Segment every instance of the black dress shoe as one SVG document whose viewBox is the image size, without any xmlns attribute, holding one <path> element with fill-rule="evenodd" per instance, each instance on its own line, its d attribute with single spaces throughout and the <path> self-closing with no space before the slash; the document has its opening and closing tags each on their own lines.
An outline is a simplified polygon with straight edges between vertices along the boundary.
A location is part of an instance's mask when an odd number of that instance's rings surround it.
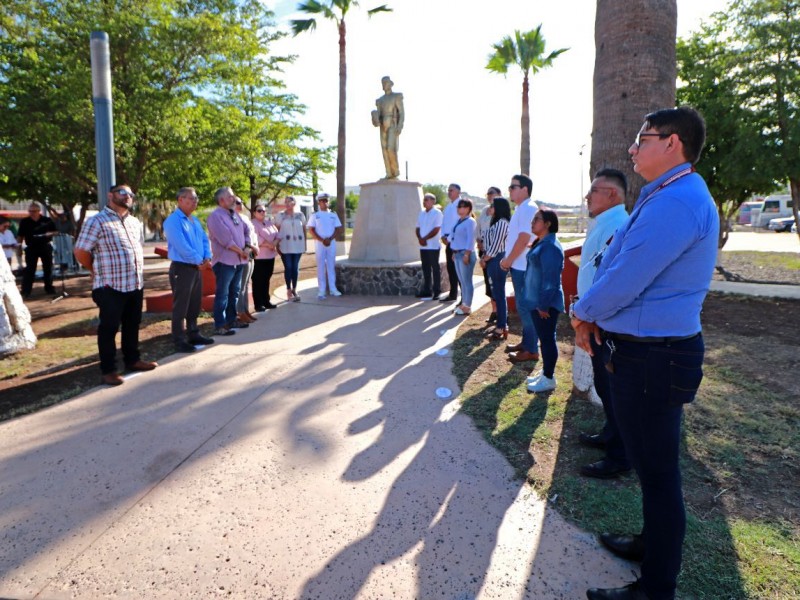
<svg viewBox="0 0 800 600">
<path fill-rule="evenodd" d="M 606 449 L 606 443 L 601 434 L 589 434 L 581 433 L 579 436 L 579 443 L 585 446 L 600 449 Z"/>
<path fill-rule="evenodd" d="M 215 340 L 212 338 L 203 336 L 198 334 L 193 336 L 189 338 L 189 343 L 197 345 L 208 345 L 213 344 Z"/>
<path fill-rule="evenodd" d="M 277 305 L 273 304 L 270 302 L 268 302 L 265 306 L 266 309 L 273 309 L 277 307 Z"/>
<path fill-rule="evenodd" d="M 488 324 L 496 323 L 497 319 L 497 313 L 495 312 L 491 312 L 490 316 L 484 321 Z"/>
<path fill-rule="evenodd" d="M 196 351 L 195 346 L 188 342 L 184 341 L 180 341 L 175 343 L 175 351 L 181 353 L 192 353 Z"/>
<path fill-rule="evenodd" d="M 638 580 L 626 586 L 621 588 L 600 589 L 594 588 L 587 590 L 587 596 L 588 600 L 648 600 L 647 596 L 641 588 Z"/>
<path fill-rule="evenodd" d="M 644 557 L 645 551 L 643 539 L 641 535 L 628 535 L 622 534 L 602 533 L 599 537 L 601 544 L 615 555 L 621 558 L 632 561 L 641 562 Z"/>
<path fill-rule="evenodd" d="M 631 470 L 631 466 L 624 466 L 607 459 L 603 459 L 594 463 L 580 467 L 580 473 L 585 476 L 601 479 L 610 479 L 618 477 L 623 474 L 627 473 Z"/>
</svg>

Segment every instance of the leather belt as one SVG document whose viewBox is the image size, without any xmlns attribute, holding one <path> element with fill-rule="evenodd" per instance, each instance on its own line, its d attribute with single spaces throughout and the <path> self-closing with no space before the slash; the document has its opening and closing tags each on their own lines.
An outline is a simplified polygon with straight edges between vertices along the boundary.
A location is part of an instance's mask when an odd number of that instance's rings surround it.
<svg viewBox="0 0 800 600">
<path fill-rule="evenodd" d="M 603 333 L 604 337 L 615 340 L 639 343 L 672 343 L 692 339 L 700 335 L 700 332 L 684 336 L 649 337 L 642 337 L 625 334 L 621 334 L 604 331 Z"/>
<path fill-rule="evenodd" d="M 176 265 L 191 268 L 195 270 L 199 270 L 199 266 L 194 264 L 187 263 L 178 261 L 171 261 Z"/>
</svg>

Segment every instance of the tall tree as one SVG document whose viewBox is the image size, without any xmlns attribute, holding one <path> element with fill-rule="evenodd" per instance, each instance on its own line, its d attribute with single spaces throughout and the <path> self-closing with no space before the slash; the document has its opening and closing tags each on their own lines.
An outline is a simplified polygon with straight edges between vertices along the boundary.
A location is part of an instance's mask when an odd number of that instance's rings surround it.
<svg viewBox="0 0 800 600">
<path fill-rule="evenodd" d="M 534 75 L 541 70 L 552 66 L 553 61 L 569 48 L 563 48 L 556 50 L 545 56 L 545 40 L 541 32 L 541 24 L 534 30 L 526 32 L 515 31 L 513 36 L 505 36 L 500 42 L 493 45 L 494 52 L 490 55 L 486 68 L 491 71 L 506 75 L 512 66 L 518 66 L 523 73 L 522 96 L 521 131 L 520 164 L 520 173 L 525 174 L 530 174 L 530 125 L 529 102 L 529 73 Z"/>
<path fill-rule="evenodd" d="M 298 10 L 306 14 L 318 16 L 332 21 L 336 24 L 339 36 L 339 107 L 336 172 L 337 180 L 336 199 L 345 198 L 345 165 L 346 135 L 346 88 L 347 76 L 346 53 L 346 27 L 345 18 L 350 9 L 359 5 L 356 0 L 330 0 L 323 2 L 316 0 L 308 0 L 298 5 Z M 294 35 L 307 31 L 313 31 L 316 27 L 317 22 L 315 16 L 307 19 L 293 20 L 291 24 Z M 338 202 L 336 211 L 341 222 L 345 224 L 345 202 Z M 368 10 L 368 16 L 381 12 L 393 11 L 384 4 Z M 344 242 L 344 227 L 337 240 Z"/>
<path fill-rule="evenodd" d="M 716 21 L 704 25 L 700 31 L 677 43 L 678 75 L 677 99 L 680 104 L 688 104 L 698 109 L 705 118 L 708 135 L 702 158 L 697 167 L 699 173 L 703 176 L 716 203 L 720 220 L 720 249 L 726 244 L 730 231 L 730 222 L 742 204 L 756 194 L 766 193 L 776 188 L 775 174 L 769 164 L 773 159 L 768 139 L 761 134 L 764 126 L 756 112 L 747 106 L 745 91 L 729 74 L 736 69 L 737 53 L 732 51 L 720 23 Z"/>
<path fill-rule="evenodd" d="M 677 11 L 676 0 L 596 0 L 595 40 L 596 52 L 593 88 L 593 124 L 590 175 L 605 167 L 612 167 L 624 171 L 630 180 L 629 194 L 626 204 L 630 208 L 637 197 L 643 181 L 634 172 L 627 151 L 646 114 L 655 110 L 674 106 L 676 83 L 676 51 Z"/>
</svg>

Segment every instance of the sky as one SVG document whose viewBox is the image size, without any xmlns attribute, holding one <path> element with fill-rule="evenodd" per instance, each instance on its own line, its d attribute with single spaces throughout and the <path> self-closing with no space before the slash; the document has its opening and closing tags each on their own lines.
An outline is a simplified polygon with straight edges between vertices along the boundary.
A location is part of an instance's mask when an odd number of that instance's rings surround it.
<svg viewBox="0 0 800 600">
<path fill-rule="evenodd" d="M 549 68 L 532 76 L 530 89 L 532 198 L 550 203 L 578 205 L 590 183 L 588 168 L 591 148 L 595 0 L 548 2 L 525 0 L 494 0 L 479 10 L 479 2 L 443 0 L 364 0 L 347 15 L 347 115 L 346 186 L 353 186 L 378 180 L 385 174 L 377 129 L 371 123 L 370 113 L 382 92 L 380 78 L 388 74 L 394 82 L 394 91 L 404 93 L 405 125 L 400 138 L 399 158 L 402 178 L 422 183 L 459 183 L 468 194 L 481 197 L 492 184 L 505 190 L 512 175 L 519 171 L 522 72 L 516 68 L 504 76 L 484 69 L 493 45 L 516 29 L 531 30 L 541 23 L 547 51 L 569 47 Z M 321 132 L 324 144 L 336 145 L 338 121 L 338 35 L 334 22 L 321 19 L 315 31 L 287 37 L 272 45 L 274 54 L 297 56 L 281 79 L 308 109 L 301 121 Z M 726 6 L 728 0 L 678 0 L 678 36 L 684 36 L 699 28 L 701 20 Z M 264 1 L 274 11 L 277 27 L 288 32 L 290 19 L 305 17 L 296 11 L 298 0 Z M 367 18 L 365 10 L 386 2 L 394 11 Z M 321 179 L 321 189 L 335 195 L 335 173 Z"/>
</svg>

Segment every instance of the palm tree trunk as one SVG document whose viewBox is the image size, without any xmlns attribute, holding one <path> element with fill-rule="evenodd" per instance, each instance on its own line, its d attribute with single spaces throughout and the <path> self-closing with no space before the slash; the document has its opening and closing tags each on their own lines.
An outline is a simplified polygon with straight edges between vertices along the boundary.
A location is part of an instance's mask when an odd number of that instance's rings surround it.
<svg viewBox="0 0 800 600">
<path fill-rule="evenodd" d="M 635 201 L 643 184 L 642 178 L 633 172 L 633 166 L 627 151 L 648 112 L 675 106 L 677 9 L 676 0 L 597 0 L 595 31 L 596 57 L 594 73 L 593 125 L 590 177 L 601 168 L 610 167 L 622 170 L 629 179 L 629 194 L 625 205 L 630 209 Z"/>
<path fill-rule="evenodd" d="M 336 211 L 343 226 L 337 240 L 344 243 L 345 237 L 344 231 L 346 227 L 345 208 L 345 158 L 346 136 L 346 83 L 347 79 L 346 58 L 346 28 L 344 18 L 342 18 L 338 25 L 339 33 L 339 114 L 337 160 L 337 170 Z"/>
<path fill-rule="evenodd" d="M 527 70 L 524 75 L 522 90 L 521 132 L 520 165 L 520 174 L 530 175 L 530 126 L 529 103 L 529 81 Z"/>
</svg>

